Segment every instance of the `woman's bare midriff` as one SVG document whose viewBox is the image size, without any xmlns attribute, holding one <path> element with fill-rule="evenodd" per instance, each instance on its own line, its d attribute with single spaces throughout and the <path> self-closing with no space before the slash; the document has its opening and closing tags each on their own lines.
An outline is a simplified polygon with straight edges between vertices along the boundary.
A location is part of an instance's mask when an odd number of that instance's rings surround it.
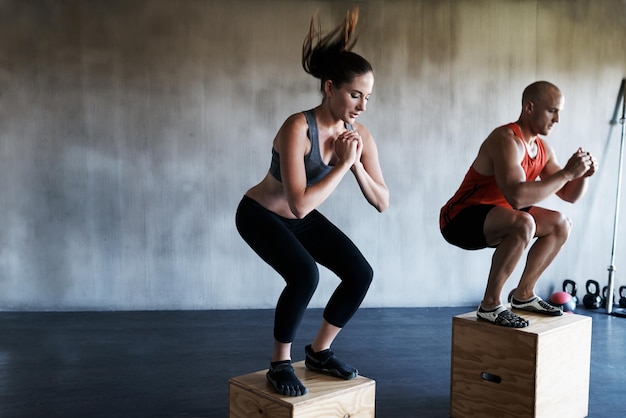
<svg viewBox="0 0 626 418">
<path fill-rule="evenodd" d="M 264 179 L 258 184 L 249 189 L 245 194 L 248 197 L 254 200 L 262 206 L 282 217 L 292 219 L 296 219 L 296 217 L 290 210 L 284 191 L 283 185 L 270 174 L 268 173 Z"/>
</svg>

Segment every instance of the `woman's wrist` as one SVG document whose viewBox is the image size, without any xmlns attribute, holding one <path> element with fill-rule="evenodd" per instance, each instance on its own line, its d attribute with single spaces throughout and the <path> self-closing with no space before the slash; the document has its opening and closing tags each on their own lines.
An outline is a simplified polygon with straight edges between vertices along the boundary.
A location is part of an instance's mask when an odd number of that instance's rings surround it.
<svg viewBox="0 0 626 418">
<path fill-rule="evenodd" d="M 363 165 L 359 160 L 352 165 L 350 169 L 354 172 L 355 172 L 360 169 L 363 168 Z"/>
</svg>

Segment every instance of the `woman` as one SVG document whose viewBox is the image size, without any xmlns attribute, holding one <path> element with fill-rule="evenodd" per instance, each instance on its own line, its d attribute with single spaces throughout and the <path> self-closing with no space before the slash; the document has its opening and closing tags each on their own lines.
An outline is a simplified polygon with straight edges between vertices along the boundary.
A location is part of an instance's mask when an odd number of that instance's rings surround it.
<svg viewBox="0 0 626 418">
<path fill-rule="evenodd" d="M 338 27 L 323 37 L 316 28 L 314 15 L 303 48 L 302 64 L 306 72 L 321 80 L 322 103 L 314 109 L 292 115 L 285 121 L 273 141 L 272 156 L 269 172 L 261 182 L 247 191 L 237 209 L 236 222 L 239 233 L 255 252 L 281 275 L 286 283 L 275 310 L 274 331 L 275 341 L 267 378 L 279 394 L 298 397 L 307 393 L 307 389 L 297 377 L 291 364 L 291 345 L 306 308 L 317 286 L 319 278 L 317 262 L 338 275 L 341 281 L 325 308 L 321 328 L 311 344 L 305 347 L 305 363 L 307 368 L 347 379 L 355 378 L 359 371 L 335 357 L 331 349 L 332 342 L 359 307 L 369 288 L 373 275 L 370 265 L 350 239 L 315 209 L 331 195 L 348 170 L 353 173 L 367 201 L 382 213 L 389 205 L 389 193 L 382 174 L 375 142 L 368 130 L 355 120 L 366 108 L 374 83 L 372 67 L 364 58 L 350 51 L 356 41 L 354 34 L 359 11 L 353 8 Z"/>
</svg>

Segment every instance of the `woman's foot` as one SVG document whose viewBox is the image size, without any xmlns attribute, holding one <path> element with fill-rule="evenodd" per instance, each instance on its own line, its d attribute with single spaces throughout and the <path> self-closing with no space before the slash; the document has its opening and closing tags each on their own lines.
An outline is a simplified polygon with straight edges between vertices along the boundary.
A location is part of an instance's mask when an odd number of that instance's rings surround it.
<svg viewBox="0 0 626 418">
<path fill-rule="evenodd" d="M 295 374 L 294 368 L 289 360 L 272 362 L 270 367 L 266 375 L 267 380 L 271 383 L 277 393 L 286 396 L 300 396 L 305 395 L 308 391 Z"/>
<path fill-rule="evenodd" d="M 305 363 L 306 367 L 312 370 L 332 375 L 344 379 L 349 380 L 358 376 L 358 370 L 355 368 L 339 360 L 330 349 L 323 350 L 319 352 L 314 352 L 310 345 L 305 346 L 305 355 L 306 353 Z"/>
</svg>

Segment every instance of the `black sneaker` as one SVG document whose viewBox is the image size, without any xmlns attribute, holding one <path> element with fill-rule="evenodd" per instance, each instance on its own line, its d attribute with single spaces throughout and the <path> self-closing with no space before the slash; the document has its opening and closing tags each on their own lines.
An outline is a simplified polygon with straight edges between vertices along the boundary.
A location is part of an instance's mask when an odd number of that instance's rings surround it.
<svg viewBox="0 0 626 418">
<path fill-rule="evenodd" d="M 562 308 L 554 306 L 542 300 L 539 296 L 535 296 L 534 298 L 528 301 L 524 302 L 517 300 L 514 296 L 511 300 L 511 308 L 552 316 L 560 316 L 564 314 Z"/>
<path fill-rule="evenodd" d="M 273 386 L 277 393 L 287 396 L 300 396 L 305 395 L 308 391 L 307 389 L 296 376 L 293 366 L 288 361 L 269 368 L 268 372 L 266 374 L 266 378 Z"/>
<path fill-rule="evenodd" d="M 306 359 L 305 357 L 305 365 L 308 369 L 328 374 L 347 380 L 355 378 L 358 374 L 358 370 L 351 366 L 342 362 L 336 357 L 331 349 L 324 350 L 317 353 L 313 352 L 312 347 L 308 344 L 305 348 Z"/>
<path fill-rule="evenodd" d="M 478 318 L 495 324 L 501 326 L 513 328 L 523 328 L 529 326 L 529 321 L 506 309 L 503 305 L 501 305 L 491 310 L 486 310 L 479 306 L 477 313 Z"/>
</svg>

